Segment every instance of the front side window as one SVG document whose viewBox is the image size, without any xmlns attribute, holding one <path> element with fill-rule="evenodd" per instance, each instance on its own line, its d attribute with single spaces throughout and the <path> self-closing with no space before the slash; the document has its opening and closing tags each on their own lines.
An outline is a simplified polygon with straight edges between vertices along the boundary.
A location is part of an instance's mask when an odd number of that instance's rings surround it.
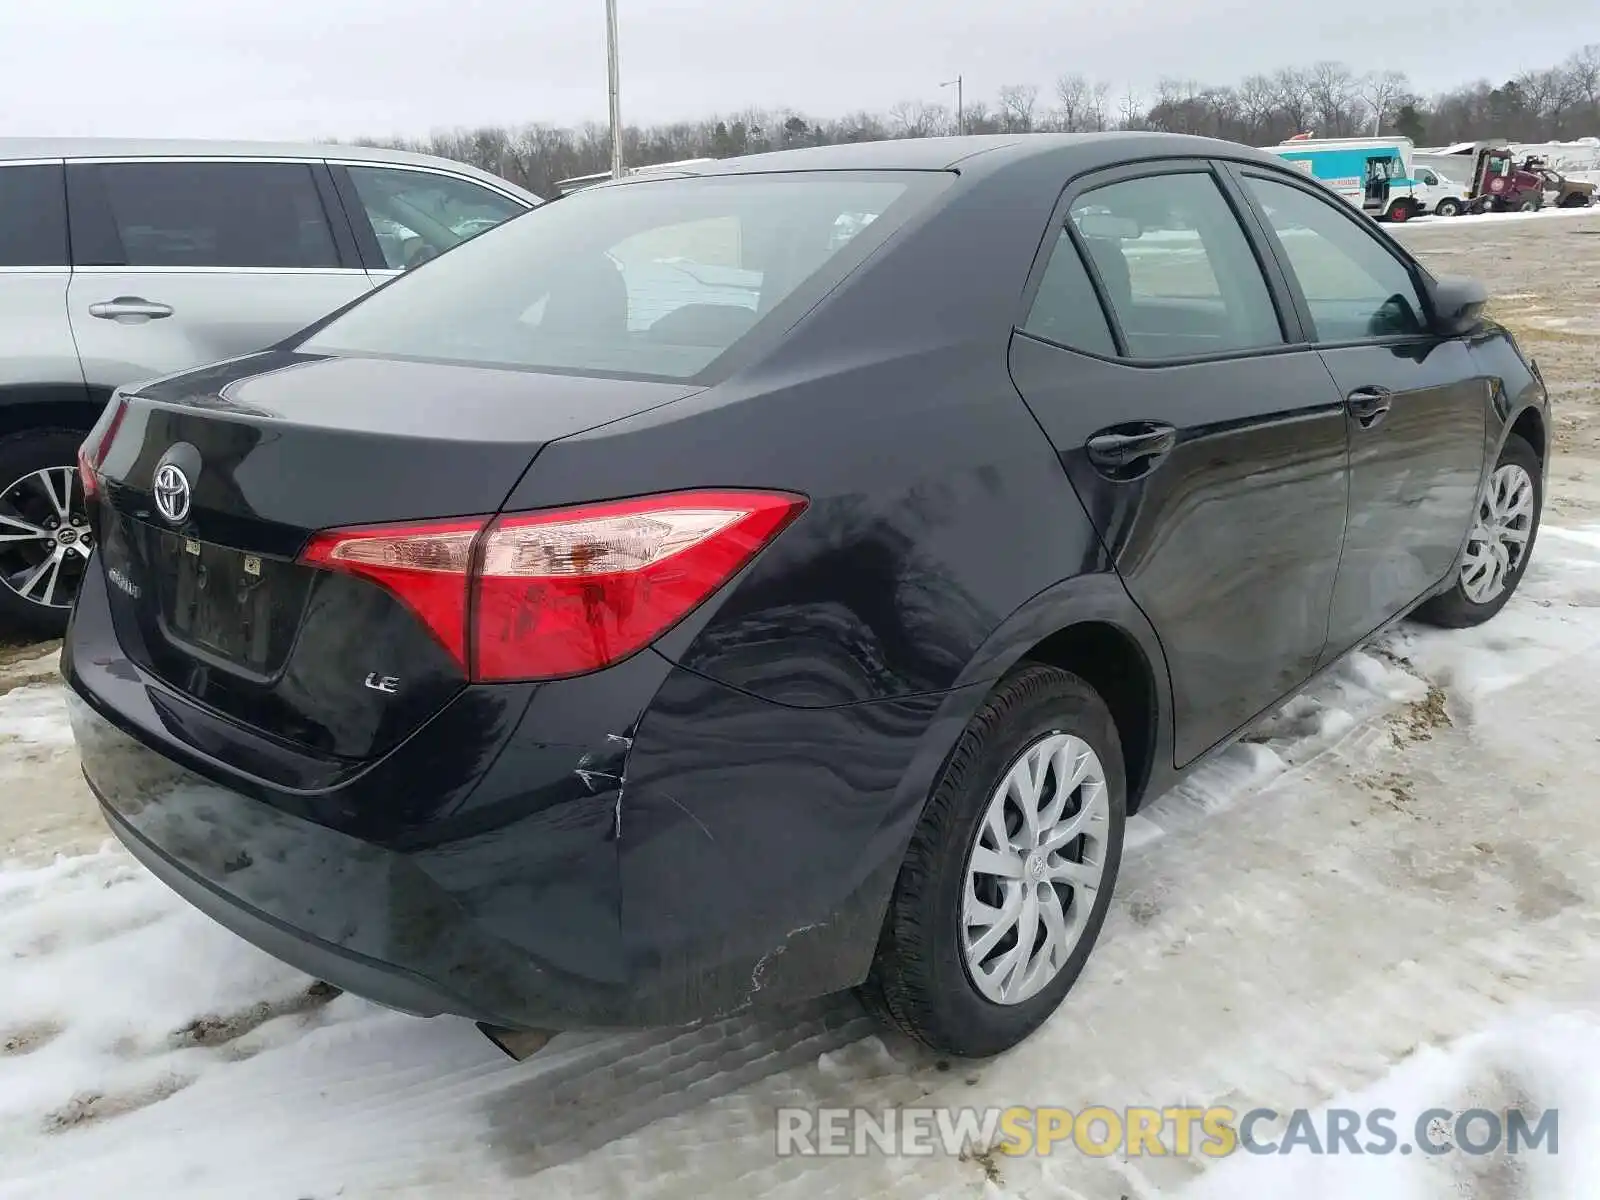
<svg viewBox="0 0 1600 1200">
<path fill-rule="evenodd" d="M 585 190 L 535 210 L 386 287 L 313 335 L 302 347 L 312 353 L 405 357 L 530 369 L 685 379 L 701 373 L 840 256 L 852 256 L 869 236 L 886 236 L 913 204 L 949 179 L 936 173 L 853 174 L 820 172 L 666 179 Z"/>
<path fill-rule="evenodd" d="M 60 267 L 68 264 L 67 226 L 63 168 L 60 164 L 6 166 L 0 163 L 0 267 Z"/>
<path fill-rule="evenodd" d="M 308 163 L 148 162 L 105 164 L 96 169 L 112 223 L 120 241 L 123 264 L 132 267 L 334 268 L 340 265 L 328 220 Z"/>
<path fill-rule="evenodd" d="M 1074 201 L 1070 216 L 1096 268 L 1132 358 L 1160 359 L 1248 350 L 1283 344 L 1285 338 L 1266 281 L 1240 224 L 1213 177 L 1205 171 L 1146 176 L 1094 188 Z"/>
<path fill-rule="evenodd" d="M 1355 218 L 1292 185 L 1249 175 L 1245 180 L 1279 239 L 1311 313 L 1317 341 L 1325 343 L 1419 334 L 1425 330 L 1422 303 L 1409 269 Z"/>
<path fill-rule="evenodd" d="M 348 172 L 376 235 L 387 267 L 396 270 L 408 269 L 527 210 L 524 206 L 483 186 L 450 176 L 401 168 L 350 166 Z"/>
</svg>

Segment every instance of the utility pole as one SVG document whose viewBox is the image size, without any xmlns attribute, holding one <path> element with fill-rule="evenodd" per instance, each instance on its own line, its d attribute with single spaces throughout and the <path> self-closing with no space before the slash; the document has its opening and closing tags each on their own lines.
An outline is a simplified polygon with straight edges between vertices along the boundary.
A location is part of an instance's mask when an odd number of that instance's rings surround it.
<svg viewBox="0 0 1600 1200">
<path fill-rule="evenodd" d="M 609 88 L 609 115 L 611 139 L 611 174 L 613 178 L 621 178 L 623 174 L 623 129 L 620 110 L 619 58 L 618 45 L 616 0 L 606 0 L 607 37 Z"/>
<path fill-rule="evenodd" d="M 940 84 L 941 88 L 953 86 L 957 89 L 957 136 L 965 133 L 964 123 L 963 82 L 962 76 L 958 75 L 955 80 L 945 82 Z"/>
</svg>

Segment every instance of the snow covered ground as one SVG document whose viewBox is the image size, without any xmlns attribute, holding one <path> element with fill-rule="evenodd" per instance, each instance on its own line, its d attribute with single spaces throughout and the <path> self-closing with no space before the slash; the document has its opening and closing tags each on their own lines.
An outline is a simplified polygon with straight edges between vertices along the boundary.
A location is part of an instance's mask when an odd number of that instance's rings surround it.
<svg viewBox="0 0 1600 1200">
<path fill-rule="evenodd" d="M 940 1063 L 877 1029 L 845 998 L 688 1029 L 615 1036 L 564 1036 L 522 1065 L 506 1060 L 463 1021 L 406 1019 L 312 984 L 187 909 L 115 848 L 0 872 L 0 1196 L 238 1200 L 386 1196 L 752 1196 L 884 1196 L 1302 1198 L 1562 1197 L 1588 1195 L 1600 1152 L 1600 811 L 1591 801 L 1600 748 L 1600 528 L 1546 528 L 1520 597 L 1489 627 L 1453 634 L 1406 627 L 1367 649 L 1136 821 L 1116 906 L 1087 973 L 1061 1013 L 1027 1045 L 989 1064 Z M 1382 1102 L 1404 1114 L 1431 1107 L 1561 1107 L 1562 1152 L 1555 1156 L 1280 1157 L 1092 1159 L 1067 1149 L 1047 1158 L 777 1158 L 773 1114 L 780 1105 L 1263 1105 L 1279 1109 Z M 50 754 L 66 738 L 56 685 L 45 682 L 0 694 L 0 743 Z"/>
</svg>

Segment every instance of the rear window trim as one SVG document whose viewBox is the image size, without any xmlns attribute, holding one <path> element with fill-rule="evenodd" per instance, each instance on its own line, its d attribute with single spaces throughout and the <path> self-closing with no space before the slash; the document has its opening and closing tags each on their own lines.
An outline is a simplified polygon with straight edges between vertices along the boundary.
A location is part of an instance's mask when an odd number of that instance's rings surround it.
<svg viewBox="0 0 1600 1200">
<path fill-rule="evenodd" d="M 711 171 L 659 176 L 629 177 L 582 189 L 535 207 L 437 256 L 436 263 L 485 237 L 496 235 L 513 225 L 536 219 L 547 207 L 586 202 L 586 198 L 624 187 L 667 187 L 777 177 L 840 177 L 871 181 L 914 180 L 889 208 L 910 204 L 902 219 L 891 223 L 875 219 L 765 315 L 751 329 L 692 375 L 671 375 L 646 372 L 498 362 L 389 352 L 344 350 L 332 345 L 316 349 L 307 345 L 336 322 L 333 318 L 318 323 L 283 347 L 310 355 L 418 362 L 430 364 L 647 383 L 664 383 L 703 389 L 722 383 L 770 353 L 784 338 L 911 222 L 925 216 L 944 191 L 957 182 L 960 173 L 950 168 L 862 168 L 799 169 L 787 168 L 757 171 Z M 401 272 L 348 307 L 354 309 L 408 274 Z"/>
</svg>

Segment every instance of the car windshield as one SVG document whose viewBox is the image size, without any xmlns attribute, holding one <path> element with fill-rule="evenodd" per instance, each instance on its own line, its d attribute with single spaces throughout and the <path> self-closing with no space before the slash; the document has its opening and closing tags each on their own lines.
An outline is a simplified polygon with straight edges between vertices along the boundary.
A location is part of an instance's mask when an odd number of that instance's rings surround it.
<svg viewBox="0 0 1600 1200">
<path fill-rule="evenodd" d="M 848 267 L 903 219 L 909 205 L 949 176 L 926 173 L 788 173 L 667 179 L 581 191 L 476 238 L 388 286 L 311 335 L 299 348 L 311 354 L 412 358 L 517 368 L 672 379 L 692 379 L 752 333 L 779 305 L 805 291 L 829 265 Z"/>
</svg>

